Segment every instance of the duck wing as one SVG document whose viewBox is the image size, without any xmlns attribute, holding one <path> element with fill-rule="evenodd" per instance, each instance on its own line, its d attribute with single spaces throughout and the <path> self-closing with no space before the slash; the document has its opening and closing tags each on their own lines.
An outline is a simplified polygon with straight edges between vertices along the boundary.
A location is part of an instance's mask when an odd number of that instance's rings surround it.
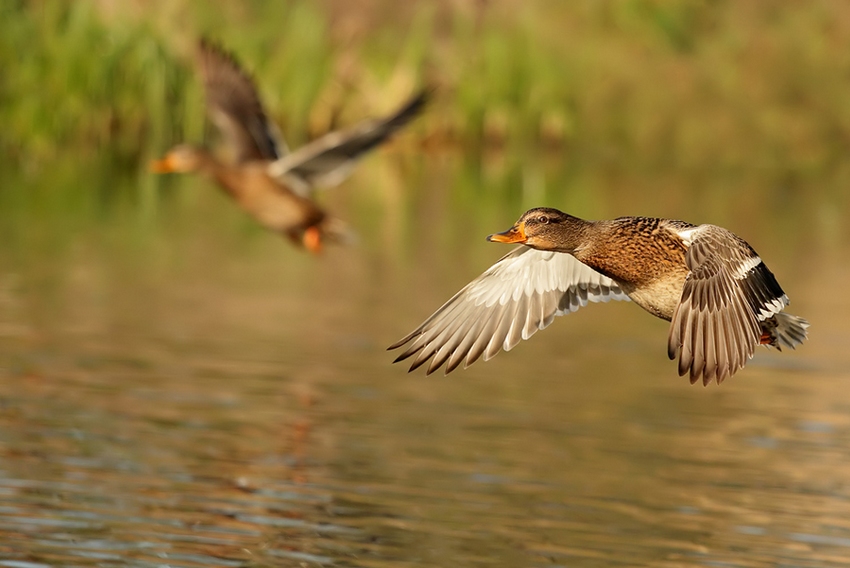
<svg viewBox="0 0 850 568">
<path fill-rule="evenodd" d="M 238 163 L 255 160 L 277 160 L 289 151 L 280 135 L 276 127 L 267 118 L 252 78 L 241 68 L 233 56 L 220 47 L 206 40 L 200 40 L 198 51 L 198 65 L 203 81 L 206 98 L 207 113 L 222 135 L 233 160 Z"/>
<path fill-rule="evenodd" d="M 348 129 L 328 133 L 276 161 L 269 169 L 270 175 L 283 181 L 303 194 L 309 194 L 314 187 L 330 187 L 338 184 L 348 176 L 358 160 L 367 152 L 387 140 L 392 134 L 415 118 L 422 110 L 429 98 L 429 91 L 423 90 L 407 102 L 396 112 L 386 118 L 365 120 Z"/>
<path fill-rule="evenodd" d="M 583 264 L 569 254 L 537 250 L 521 245 L 510 252 L 456 294 L 415 330 L 387 349 L 407 348 L 394 362 L 414 357 L 410 370 L 414 370 L 433 357 L 426 372 L 430 374 L 446 363 L 446 375 L 463 362 L 467 367 L 483 355 L 486 362 L 502 349 L 508 350 L 552 323 L 554 317 L 575 311 L 591 302 L 629 299 L 615 282 Z"/>
<path fill-rule="evenodd" d="M 668 342 L 668 354 L 671 359 L 679 358 L 678 370 L 680 375 L 689 374 L 691 384 L 702 378 L 705 385 L 715 379 L 719 383 L 743 367 L 761 341 L 761 323 L 782 311 L 788 303 L 787 297 L 773 275 L 750 245 L 728 230 L 712 225 L 701 225 L 679 232 L 687 247 L 685 261 L 690 272 L 685 281 L 680 302 L 672 318 Z"/>
</svg>

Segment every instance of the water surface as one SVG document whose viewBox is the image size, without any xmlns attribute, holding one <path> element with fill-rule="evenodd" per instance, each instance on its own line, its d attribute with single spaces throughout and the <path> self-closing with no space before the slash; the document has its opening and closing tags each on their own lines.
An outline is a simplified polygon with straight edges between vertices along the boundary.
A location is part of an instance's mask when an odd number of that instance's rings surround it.
<svg viewBox="0 0 850 568">
<path fill-rule="evenodd" d="M 696 187 L 647 179 L 594 179 L 578 182 L 549 165 L 503 166 L 436 157 L 417 160 L 385 153 L 369 161 L 343 190 L 325 196 L 331 207 L 361 232 L 358 245 L 312 258 L 256 228 L 203 180 L 154 180 L 145 175 L 112 178 L 94 198 L 78 191 L 84 173 L 70 168 L 52 177 L 16 178 L 1 191 L 0 283 L 0 566 L 382 566 L 850 566 L 850 335 L 850 302 L 835 286 L 848 280 L 848 234 L 839 224 L 830 191 L 799 186 L 765 209 L 763 197 L 775 189 L 706 181 Z M 812 320 L 811 341 L 792 354 L 761 351 L 745 369 L 720 387 L 689 386 L 666 357 L 666 325 L 630 304 L 595 305 L 564 318 L 513 351 L 446 377 L 407 373 L 385 349 L 508 249 L 482 240 L 486 234 L 507 228 L 526 207 L 546 203 L 588 217 L 655 214 L 726 225 L 748 239 L 767 261 L 792 299 L 792 311 Z M 496 201 L 487 192 L 523 179 L 540 179 L 545 189 L 521 184 Z M 81 197 L 52 208 L 45 196 L 61 190 Z"/>
</svg>

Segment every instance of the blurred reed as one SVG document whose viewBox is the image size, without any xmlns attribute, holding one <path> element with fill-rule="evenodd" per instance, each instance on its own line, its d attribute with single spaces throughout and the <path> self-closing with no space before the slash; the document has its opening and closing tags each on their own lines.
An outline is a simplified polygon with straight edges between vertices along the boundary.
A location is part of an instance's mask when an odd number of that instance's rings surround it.
<svg viewBox="0 0 850 568">
<path fill-rule="evenodd" d="M 284 2 L 110 1 L 47 2 L 32 1 L 3 2 L 0 16 L 0 152 L 22 172 L 40 172 L 65 159 L 102 158 L 118 171 L 134 170 L 174 141 L 204 139 L 202 96 L 191 66 L 191 50 L 201 34 L 222 40 L 254 74 L 270 112 L 294 146 L 333 127 L 388 110 L 423 83 L 437 88 L 437 100 L 404 140 L 435 150 L 458 149 L 469 155 L 497 149 L 520 160 L 551 153 L 559 162 L 559 180 L 580 184 L 590 170 L 612 176 L 676 171 L 671 182 L 754 178 L 782 193 L 818 180 L 837 205 L 845 206 L 850 173 L 845 157 L 850 149 L 850 105 L 846 104 L 850 73 L 850 4 L 822 0 L 804 3 L 613 0 L 576 1 L 458 0 L 397 2 L 393 0 L 294 0 Z"/>
</svg>

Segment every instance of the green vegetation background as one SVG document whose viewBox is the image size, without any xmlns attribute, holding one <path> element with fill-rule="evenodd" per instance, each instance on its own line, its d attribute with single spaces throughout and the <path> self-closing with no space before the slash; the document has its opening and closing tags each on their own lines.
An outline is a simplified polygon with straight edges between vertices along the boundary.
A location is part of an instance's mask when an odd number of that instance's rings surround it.
<svg viewBox="0 0 850 568">
<path fill-rule="evenodd" d="M 599 177 L 636 187 L 652 204 L 654 188 L 668 196 L 671 186 L 688 196 L 711 191 L 732 199 L 739 192 L 748 215 L 773 202 L 792 209 L 803 202 L 814 205 L 813 220 L 836 230 L 848 200 L 850 137 L 850 4 L 836 1 L 776 2 L 612 0 L 571 1 L 461 0 L 399 2 L 395 0 L 294 0 L 285 2 L 111 1 L 30 1 L 0 3 L 0 151 L 5 189 L 0 189 L 0 219 L 17 207 L 69 210 L 77 200 L 108 202 L 116 179 L 133 178 L 143 200 L 156 199 L 144 165 L 174 142 L 205 140 L 202 96 L 191 67 L 191 52 L 199 35 L 217 38 L 253 72 L 272 116 L 293 145 L 362 117 L 387 112 L 424 83 L 436 87 L 437 99 L 400 145 L 429 153 L 454 152 L 476 161 L 497 153 L 515 166 L 549 159 L 558 174 L 543 173 L 545 190 L 570 184 L 580 192 L 600 189 Z M 497 198 L 534 177 L 521 171 L 492 183 L 488 198 Z M 29 184 L 40 188 L 14 197 L 10 188 Z M 43 185 L 45 175 L 77 182 Z M 98 173 L 81 182 L 80 169 Z"/>
</svg>

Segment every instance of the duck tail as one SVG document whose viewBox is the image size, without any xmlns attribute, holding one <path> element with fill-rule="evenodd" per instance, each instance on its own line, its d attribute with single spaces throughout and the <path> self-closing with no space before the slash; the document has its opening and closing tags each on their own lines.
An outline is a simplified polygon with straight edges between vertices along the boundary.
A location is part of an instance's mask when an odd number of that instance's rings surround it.
<svg viewBox="0 0 850 568">
<path fill-rule="evenodd" d="M 794 349 L 798 345 L 802 344 L 807 338 L 807 329 L 809 325 L 808 321 L 800 317 L 784 313 L 783 311 L 775 314 L 771 317 L 761 322 L 762 335 L 760 343 L 767 346 L 776 347 L 780 352 L 783 347 Z"/>
<path fill-rule="evenodd" d="M 320 225 L 320 229 L 323 239 L 329 242 L 345 245 L 354 245 L 357 241 L 357 235 L 350 226 L 339 218 L 327 216 L 323 219 Z"/>
</svg>

